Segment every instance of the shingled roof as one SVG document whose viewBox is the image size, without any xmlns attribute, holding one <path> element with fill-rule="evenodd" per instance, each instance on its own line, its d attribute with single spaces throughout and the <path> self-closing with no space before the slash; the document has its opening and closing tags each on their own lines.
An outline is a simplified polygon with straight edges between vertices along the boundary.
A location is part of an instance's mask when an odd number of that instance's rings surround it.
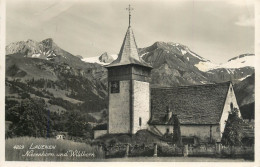
<svg viewBox="0 0 260 167">
<path fill-rule="evenodd" d="M 132 26 L 129 26 L 126 33 L 124 40 L 119 53 L 118 58 L 108 65 L 104 67 L 112 67 L 116 66 L 127 65 L 132 64 L 139 65 L 151 68 L 153 68 L 141 58 L 139 56 L 137 47 L 133 31 L 131 27 Z"/>
<path fill-rule="evenodd" d="M 181 124 L 195 124 L 199 125 L 204 124 L 218 124 L 220 120 L 230 84 L 230 82 L 223 83 L 213 84 L 190 86 L 175 87 L 163 88 L 151 88 L 151 113 L 152 115 L 149 124 L 162 125 L 172 124 L 172 121 L 168 121 L 167 118 L 166 107 L 168 106 L 173 113 L 177 115 Z"/>
<path fill-rule="evenodd" d="M 254 128 L 250 125 L 247 123 L 245 122 L 242 124 L 243 136 L 249 138 L 254 138 Z"/>
</svg>

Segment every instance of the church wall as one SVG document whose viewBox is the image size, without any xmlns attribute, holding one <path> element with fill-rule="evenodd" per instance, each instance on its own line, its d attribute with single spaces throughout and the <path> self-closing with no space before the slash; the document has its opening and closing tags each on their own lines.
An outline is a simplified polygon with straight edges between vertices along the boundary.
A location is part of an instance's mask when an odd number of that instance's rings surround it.
<svg viewBox="0 0 260 167">
<path fill-rule="evenodd" d="M 233 104 L 233 108 L 235 108 L 239 109 L 239 107 L 237 103 L 236 97 L 233 89 L 233 87 L 230 83 L 229 91 L 228 91 L 226 100 L 224 106 L 223 111 L 220 122 L 220 125 L 221 137 L 223 132 L 224 132 L 226 122 L 225 124 L 225 122 L 228 118 L 229 113 L 231 110 L 231 103 Z M 239 116 L 241 116 L 240 112 L 239 111 Z"/>
<path fill-rule="evenodd" d="M 149 121 L 150 115 L 150 90 L 149 83 L 147 82 L 145 82 L 133 80 L 133 133 L 135 133 L 139 130 L 143 129 L 147 129 L 148 124 L 146 123 Z M 139 120 L 141 117 L 141 127 L 139 124 Z"/>
<path fill-rule="evenodd" d="M 198 125 L 200 126 L 194 125 L 181 125 L 181 135 L 184 136 L 195 136 L 199 138 L 200 142 L 209 142 L 210 138 L 210 125 Z M 212 129 L 211 127 L 212 133 L 212 140 L 214 140 L 218 142 L 221 140 L 219 129 L 219 125 L 212 125 Z"/>
<path fill-rule="evenodd" d="M 181 128 L 181 134 L 182 136 L 191 137 L 195 136 L 198 137 L 201 142 L 208 142 L 210 138 L 210 125 L 181 125 L 180 130 Z M 212 140 L 219 141 L 221 140 L 219 129 L 219 125 L 212 125 Z M 167 132 L 167 128 L 169 128 L 169 132 L 172 133 L 173 133 L 173 125 L 156 125 L 156 127 L 160 132 L 162 135 L 166 133 Z"/>
<path fill-rule="evenodd" d="M 130 108 L 129 110 L 130 104 L 130 98 L 129 92 L 130 82 L 129 80 L 127 81 L 120 81 L 120 89 L 119 93 L 109 93 L 109 116 L 108 133 L 130 133 L 130 112 L 129 114 Z"/>
<path fill-rule="evenodd" d="M 107 130 L 94 130 L 94 139 L 95 139 L 106 134 L 107 134 Z"/>
</svg>

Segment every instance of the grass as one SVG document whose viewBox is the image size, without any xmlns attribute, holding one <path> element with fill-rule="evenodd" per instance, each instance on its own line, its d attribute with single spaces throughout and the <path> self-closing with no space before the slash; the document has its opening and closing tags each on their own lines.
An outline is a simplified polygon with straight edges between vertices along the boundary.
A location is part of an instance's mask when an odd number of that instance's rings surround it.
<svg viewBox="0 0 260 167">
<path fill-rule="evenodd" d="M 83 143 L 75 142 L 67 140 L 47 139 L 43 138 L 23 137 L 14 138 L 6 139 L 5 144 L 5 155 L 6 161 L 96 161 L 104 158 L 104 152 L 96 146 L 91 146 L 87 144 Z M 56 146 L 55 149 L 29 149 L 34 147 L 37 145 L 49 145 Z M 19 145 L 24 146 L 23 149 L 15 149 L 14 147 Z M 33 152 L 35 154 L 30 154 Z M 37 154 L 40 155 L 41 156 L 37 156 Z"/>
</svg>

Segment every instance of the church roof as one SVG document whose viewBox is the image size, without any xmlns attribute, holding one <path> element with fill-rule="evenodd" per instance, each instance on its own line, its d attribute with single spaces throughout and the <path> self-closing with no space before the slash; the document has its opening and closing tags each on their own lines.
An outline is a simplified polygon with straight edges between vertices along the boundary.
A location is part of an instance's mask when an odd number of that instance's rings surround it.
<svg viewBox="0 0 260 167">
<path fill-rule="evenodd" d="M 254 129 L 249 123 L 245 122 L 243 122 L 242 126 L 242 130 L 243 136 L 249 138 L 253 138 L 254 136 Z"/>
<path fill-rule="evenodd" d="M 150 124 L 163 125 L 172 124 L 171 120 L 167 120 L 166 106 L 168 106 L 173 113 L 177 115 L 181 124 L 195 124 L 199 125 L 204 124 L 218 124 L 220 120 L 223 111 L 224 105 L 226 99 L 230 84 L 230 82 L 223 83 L 213 84 L 190 86 L 173 87 L 165 88 L 151 88 L 151 118 L 149 122 Z"/>
<path fill-rule="evenodd" d="M 111 67 L 124 65 L 128 65 L 133 64 L 147 67 L 152 68 L 151 65 L 150 65 L 143 60 L 139 55 L 135 39 L 133 31 L 131 27 L 132 26 L 129 26 L 126 33 L 124 40 L 119 53 L 118 58 L 108 65 L 104 67 Z"/>
</svg>

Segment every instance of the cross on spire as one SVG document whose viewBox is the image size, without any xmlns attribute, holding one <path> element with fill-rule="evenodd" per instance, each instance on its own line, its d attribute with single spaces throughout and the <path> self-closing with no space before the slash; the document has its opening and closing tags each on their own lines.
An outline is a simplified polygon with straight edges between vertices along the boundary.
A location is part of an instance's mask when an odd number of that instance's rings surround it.
<svg viewBox="0 0 260 167">
<path fill-rule="evenodd" d="M 125 9 L 129 11 L 129 26 L 130 28 L 131 18 L 131 12 L 133 9 L 130 5 L 129 3 L 129 7 Z"/>
</svg>

